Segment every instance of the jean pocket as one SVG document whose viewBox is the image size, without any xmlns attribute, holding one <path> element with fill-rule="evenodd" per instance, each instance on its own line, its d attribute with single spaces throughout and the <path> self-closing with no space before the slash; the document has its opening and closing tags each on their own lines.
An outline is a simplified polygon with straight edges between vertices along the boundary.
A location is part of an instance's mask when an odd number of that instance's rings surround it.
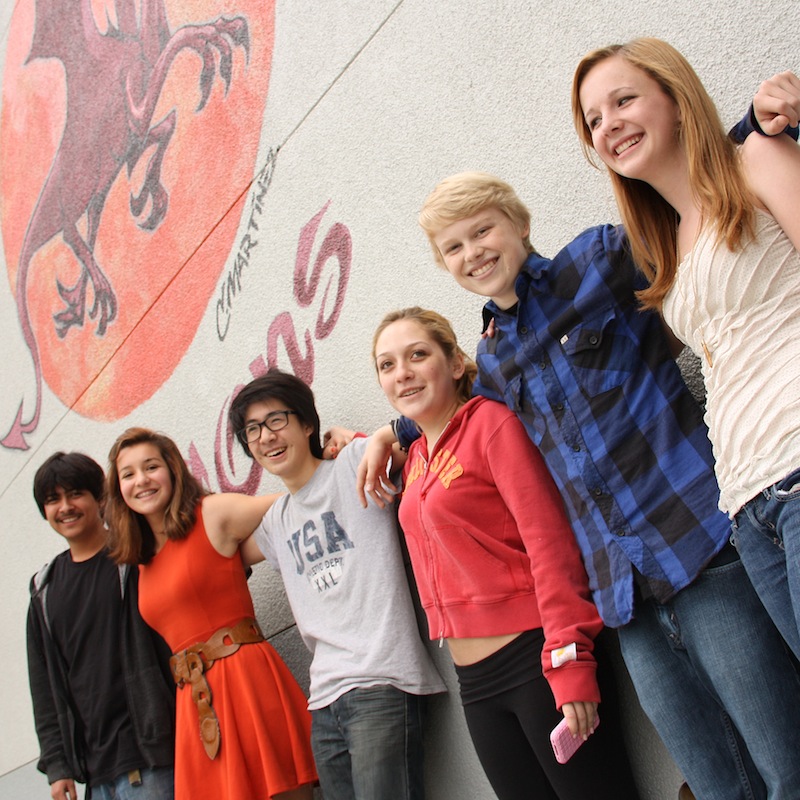
<svg viewBox="0 0 800 800">
<path fill-rule="evenodd" d="M 774 484 L 773 489 L 773 494 L 776 499 L 782 501 L 792 500 L 800 497 L 800 468 L 798 468 L 784 478 Z"/>
</svg>

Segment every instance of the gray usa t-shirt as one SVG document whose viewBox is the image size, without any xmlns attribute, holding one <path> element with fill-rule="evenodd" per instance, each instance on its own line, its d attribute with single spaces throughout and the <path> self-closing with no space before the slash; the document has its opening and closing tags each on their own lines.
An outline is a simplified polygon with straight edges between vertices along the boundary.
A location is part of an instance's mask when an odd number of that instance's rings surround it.
<svg viewBox="0 0 800 800">
<path fill-rule="evenodd" d="M 402 557 L 394 508 L 379 509 L 371 502 L 366 510 L 360 504 L 356 490 L 356 470 L 368 441 L 360 437 L 343 449 L 335 461 L 323 461 L 307 484 L 299 492 L 285 495 L 274 504 L 255 531 L 256 542 L 270 564 L 281 573 L 298 629 L 312 654 L 309 709 L 323 708 L 353 688 L 388 684 L 409 693 L 423 695 L 446 690 L 420 636 Z"/>
</svg>

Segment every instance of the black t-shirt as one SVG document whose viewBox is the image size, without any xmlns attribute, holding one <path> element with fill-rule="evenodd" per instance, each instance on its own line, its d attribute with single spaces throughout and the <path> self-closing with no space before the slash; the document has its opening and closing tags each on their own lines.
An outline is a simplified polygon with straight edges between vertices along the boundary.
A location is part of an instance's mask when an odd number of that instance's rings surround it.
<svg viewBox="0 0 800 800">
<path fill-rule="evenodd" d="M 120 620 L 122 607 L 119 571 L 103 550 L 87 561 L 74 563 L 68 550 L 55 561 L 48 591 L 47 605 L 54 640 L 67 664 L 69 687 L 82 724 L 87 753 L 87 764 L 92 786 L 107 782 L 144 764 L 136 743 L 128 708 L 121 664 Z"/>
</svg>

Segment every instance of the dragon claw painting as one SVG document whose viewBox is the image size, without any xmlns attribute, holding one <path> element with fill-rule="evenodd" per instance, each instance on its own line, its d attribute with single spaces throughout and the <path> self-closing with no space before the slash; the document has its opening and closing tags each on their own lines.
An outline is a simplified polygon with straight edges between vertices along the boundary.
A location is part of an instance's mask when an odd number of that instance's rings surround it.
<svg viewBox="0 0 800 800">
<path fill-rule="evenodd" d="M 34 368 L 33 400 L 23 396 L 11 425 L 0 419 L 0 446 L 24 450 L 41 419 L 43 379 L 68 407 L 97 419 L 118 419 L 153 393 L 167 378 L 190 342 L 228 254 L 238 220 L 224 218 L 253 178 L 274 38 L 274 4 L 244 0 L 234 8 L 188 0 L 30 0 L 18 3 L 11 25 L 19 27 L 11 41 L 20 41 L 19 28 L 31 29 L 28 55 L 7 53 L 0 132 L 0 174 L 5 202 L 0 211 L 6 259 L 22 335 Z M 203 276 L 192 309 L 184 312 L 189 334 L 166 336 L 162 357 L 150 362 L 148 374 L 125 386 L 124 364 L 105 376 L 103 391 L 92 393 L 91 384 L 141 325 L 166 330 L 153 308 L 163 291 L 181 278 L 196 287 L 200 268 Z M 191 238 L 201 214 L 207 230 L 229 232 L 205 258 Z M 80 376 L 64 377 L 64 347 L 86 367 Z M 28 170 L 7 153 L 27 150 L 39 166 Z M 220 146 L 233 154 L 228 171 L 208 167 L 210 158 L 225 159 Z M 26 141 L 33 137 L 55 145 L 45 173 L 42 155 L 47 148 Z M 196 193 L 199 175 L 205 192 Z M 120 391 L 108 397 L 109 384 Z M 92 328 L 94 343 L 84 334 Z"/>
</svg>

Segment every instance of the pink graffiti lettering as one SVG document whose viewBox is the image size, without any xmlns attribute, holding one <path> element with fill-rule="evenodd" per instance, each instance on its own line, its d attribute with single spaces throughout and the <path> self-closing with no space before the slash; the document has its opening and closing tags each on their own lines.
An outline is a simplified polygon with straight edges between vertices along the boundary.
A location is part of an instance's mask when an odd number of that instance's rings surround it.
<svg viewBox="0 0 800 800">
<path fill-rule="evenodd" d="M 306 328 L 299 336 L 291 312 L 286 310 L 279 312 L 269 325 L 266 342 L 266 360 L 261 353 L 250 362 L 249 369 L 254 378 L 264 374 L 271 368 L 279 365 L 282 345 L 289 362 L 289 370 L 309 385 L 313 383 L 315 364 L 314 342 L 323 340 L 331 334 L 340 317 L 350 276 L 352 257 L 352 239 L 348 228 L 341 223 L 334 223 L 324 238 L 311 268 L 313 248 L 321 222 L 330 204 L 329 200 L 300 231 L 293 278 L 293 293 L 298 306 L 303 309 L 319 302 L 313 333 Z M 255 495 L 260 482 L 262 471 L 257 462 L 251 462 L 246 477 L 237 480 L 234 454 L 239 446 L 227 423 L 227 413 L 231 400 L 242 387 L 241 383 L 235 387 L 218 413 L 214 442 L 214 463 L 216 479 L 221 491 L 235 491 Z M 194 474 L 210 488 L 209 474 L 196 445 L 192 442 L 189 449 L 189 465 Z M 319 296 L 327 265 L 333 260 L 335 265 L 325 284 L 321 299 Z"/>
<path fill-rule="evenodd" d="M 312 339 L 310 331 L 306 330 L 304 334 L 305 350 L 305 356 L 301 351 L 297 339 L 294 323 L 289 312 L 283 311 L 275 318 L 269 328 L 267 340 L 267 361 L 270 367 L 278 365 L 278 341 L 283 340 L 292 368 L 292 372 L 309 385 L 313 384 L 314 372 L 314 353 Z"/>
</svg>

